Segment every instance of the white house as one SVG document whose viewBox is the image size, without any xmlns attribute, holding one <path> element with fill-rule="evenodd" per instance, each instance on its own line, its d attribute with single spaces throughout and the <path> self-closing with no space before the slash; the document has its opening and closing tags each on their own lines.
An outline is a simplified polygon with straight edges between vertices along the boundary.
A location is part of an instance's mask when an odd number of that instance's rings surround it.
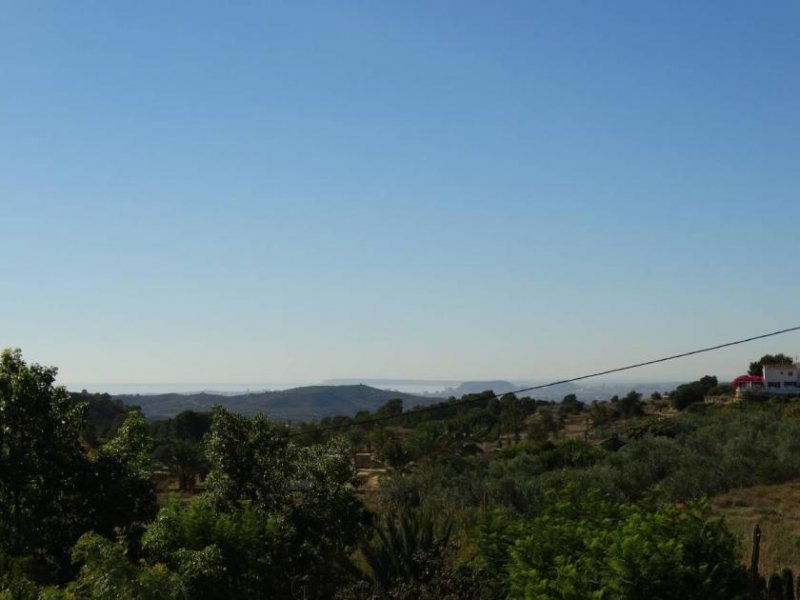
<svg viewBox="0 0 800 600">
<path fill-rule="evenodd" d="M 791 365 L 763 365 L 764 391 L 769 394 L 787 394 L 800 395 L 800 363 L 795 363 Z"/>
<path fill-rule="evenodd" d="M 764 393 L 771 395 L 800 395 L 800 363 L 796 363 L 789 365 L 769 364 L 763 365 L 763 377 L 757 377 L 745 375 L 736 378 L 731 384 L 736 388 L 737 397 L 746 392 Z"/>
</svg>

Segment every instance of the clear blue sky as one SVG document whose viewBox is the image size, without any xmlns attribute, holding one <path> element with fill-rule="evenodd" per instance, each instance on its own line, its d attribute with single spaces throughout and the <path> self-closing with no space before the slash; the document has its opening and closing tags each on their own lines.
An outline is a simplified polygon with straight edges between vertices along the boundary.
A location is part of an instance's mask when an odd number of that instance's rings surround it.
<svg viewBox="0 0 800 600">
<path fill-rule="evenodd" d="M 224 383 L 320 380 L 327 377 L 506 378 L 570 376 L 798 324 L 800 289 L 800 5 L 796 2 L 461 2 L 5 2 L 0 20 L 0 346 L 21 347 L 28 360 L 59 366 L 64 383 Z M 693 378 L 706 373 L 732 376 L 765 351 L 800 354 L 800 335 L 792 335 L 634 374 L 639 379 Z"/>
</svg>

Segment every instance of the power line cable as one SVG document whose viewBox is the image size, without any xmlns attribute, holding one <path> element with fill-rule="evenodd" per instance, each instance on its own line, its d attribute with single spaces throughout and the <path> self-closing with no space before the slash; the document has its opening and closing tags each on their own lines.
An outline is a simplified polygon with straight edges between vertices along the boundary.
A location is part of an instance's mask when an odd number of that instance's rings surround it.
<svg viewBox="0 0 800 600">
<path fill-rule="evenodd" d="M 800 331 L 800 325 L 789 328 L 686 352 L 665 357 L 570 378 L 532 386 L 501 394 L 494 394 L 488 397 L 482 396 L 465 400 L 456 401 L 442 406 L 441 403 L 415 409 L 411 411 L 382 417 L 376 417 L 360 421 L 355 421 L 338 425 L 332 425 L 321 428 L 316 432 L 322 432 L 372 424 L 443 409 L 465 406 L 481 401 L 486 401 L 499 398 L 508 393 L 518 394 L 601 376 L 634 369 L 699 354 L 713 351 L 762 339 L 797 331 Z M 307 434 L 307 432 L 294 432 L 288 436 L 293 437 Z"/>
</svg>

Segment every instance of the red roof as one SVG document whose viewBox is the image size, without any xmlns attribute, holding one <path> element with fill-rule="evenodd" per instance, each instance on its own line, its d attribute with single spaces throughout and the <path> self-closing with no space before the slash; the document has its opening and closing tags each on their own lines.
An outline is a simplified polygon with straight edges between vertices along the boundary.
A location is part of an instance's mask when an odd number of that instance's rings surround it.
<svg viewBox="0 0 800 600">
<path fill-rule="evenodd" d="M 764 381 L 763 377 L 750 375 L 742 375 L 735 378 L 731 383 L 731 387 L 736 390 L 741 384 L 746 382 L 761 383 Z"/>
</svg>

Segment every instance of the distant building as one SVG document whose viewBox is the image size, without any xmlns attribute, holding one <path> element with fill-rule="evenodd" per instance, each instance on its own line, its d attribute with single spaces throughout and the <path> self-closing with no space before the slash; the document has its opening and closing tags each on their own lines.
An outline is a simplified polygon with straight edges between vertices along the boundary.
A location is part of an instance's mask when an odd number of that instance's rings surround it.
<svg viewBox="0 0 800 600">
<path fill-rule="evenodd" d="M 800 394 L 800 363 L 795 363 L 792 365 L 764 365 L 763 369 L 764 385 L 764 390 L 768 393 L 795 394 Z"/>
<path fill-rule="evenodd" d="M 737 396 L 747 392 L 763 393 L 773 395 L 800 395 L 800 363 L 795 363 L 791 365 L 767 364 L 763 365 L 763 377 L 747 376 L 738 377 L 732 382 L 736 389 Z"/>
</svg>

